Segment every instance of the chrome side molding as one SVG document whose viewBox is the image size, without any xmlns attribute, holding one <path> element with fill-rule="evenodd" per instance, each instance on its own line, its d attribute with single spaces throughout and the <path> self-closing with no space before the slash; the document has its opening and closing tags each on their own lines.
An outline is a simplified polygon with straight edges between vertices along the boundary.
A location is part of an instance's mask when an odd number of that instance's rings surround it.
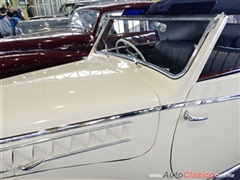
<svg viewBox="0 0 240 180">
<path fill-rule="evenodd" d="M 240 93 L 238 94 L 228 95 L 203 99 L 191 101 L 165 105 L 148 108 L 136 111 L 129 112 L 112 116 L 97 119 L 80 122 L 72 124 L 65 125 L 57 127 L 50 128 L 43 131 L 38 131 L 10 137 L 7 137 L 0 139 L 0 144 L 4 144 L 8 143 L 37 137 L 56 133 L 74 129 L 86 127 L 103 123 L 112 122 L 126 118 L 142 115 L 156 112 L 161 111 L 179 108 L 187 107 L 192 106 L 196 106 L 214 103 L 227 101 L 236 100 L 240 99 Z M 0 149 L 0 152 L 4 150 Z"/>
<path fill-rule="evenodd" d="M 234 95 L 230 95 L 215 97 L 209 98 L 197 100 L 184 102 L 180 103 L 178 103 L 167 105 L 163 105 L 161 109 L 162 110 L 166 110 L 180 108 L 186 107 L 197 106 L 202 105 L 215 103 L 228 101 L 240 99 L 240 94 L 232 94 Z"/>
<path fill-rule="evenodd" d="M 12 142 L 20 141 L 21 140 L 33 138 L 41 136 L 48 135 L 56 133 L 74 129 L 86 127 L 103 123 L 111 122 L 122 119 L 137 116 L 147 114 L 159 111 L 161 110 L 161 107 L 157 106 L 158 107 L 154 107 L 125 113 L 107 117 L 91 120 L 80 122 L 72 124 L 65 125 L 51 128 L 40 131 L 32 132 L 20 135 L 13 136 L 0 139 L 0 144 L 4 144 Z M 1 148 L 0 151 L 2 151 Z"/>
</svg>

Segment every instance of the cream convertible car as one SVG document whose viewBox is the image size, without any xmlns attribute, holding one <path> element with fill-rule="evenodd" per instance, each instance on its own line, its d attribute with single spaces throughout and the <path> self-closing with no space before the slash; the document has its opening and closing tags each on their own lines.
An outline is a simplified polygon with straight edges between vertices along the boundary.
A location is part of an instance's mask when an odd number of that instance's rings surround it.
<svg viewBox="0 0 240 180">
<path fill-rule="evenodd" d="M 19 179 L 145 179 L 153 178 L 206 179 L 217 177 L 222 173 L 233 168 L 239 167 L 240 159 L 239 132 L 240 110 L 240 32 L 235 30 L 240 28 L 240 24 L 227 24 L 228 16 L 221 14 L 212 16 L 166 17 L 162 16 L 146 17 L 110 17 L 98 38 L 92 51 L 86 59 L 81 61 L 7 78 L 1 80 L 1 100 L 0 109 L 1 117 L 0 142 L 1 146 L 0 171 L 2 178 L 18 180 Z"/>
</svg>

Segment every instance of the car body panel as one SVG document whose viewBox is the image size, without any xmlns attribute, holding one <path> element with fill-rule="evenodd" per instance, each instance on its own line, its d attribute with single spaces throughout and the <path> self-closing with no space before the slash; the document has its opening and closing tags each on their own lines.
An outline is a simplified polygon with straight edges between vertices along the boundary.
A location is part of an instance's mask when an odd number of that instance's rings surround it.
<svg viewBox="0 0 240 180">
<path fill-rule="evenodd" d="M 237 137 L 239 133 L 239 126 L 235 126 L 239 123 L 239 101 L 237 97 L 239 97 L 239 74 L 235 74 L 225 79 L 233 77 L 232 81 L 227 83 L 221 77 L 219 80 L 220 86 L 218 82 L 210 81 L 211 86 L 216 86 L 215 91 L 211 91 L 210 97 L 214 98 L 228 97 L 232 95 L 236 95 L 236 100 L 222 103 L 207 105 L 199 107 L 184 107 L 179 115 L 177 127 L 176 133 L 173 140 L 171 161 L 172 165 L 172 173 L 189 171 L 198 172 L 204 171 L 209 173 L 213 172 L 218 174 L 229 168 L 239 164 L 240 157 L 239 154 L 239 138 L 236 138 L 228 143 L 230 149 L 224 149 L 213 156 L 212 153 L 215 149 L 221 149 L 223 139 L 227 140 L 230 137 Z M 206 95 L 211 88 L 204 83 L 199 87 L 196 83 L 207 60 L 226 23 L 227 18 L 224 18 L 219 20 L 217 25 L 208 35 L 190 68 L 183 77 L 172 80 L 166 77 L 166 81 L 168 81 L 169 87 L 164 82 L 164 75 L 152 72 L 150 69 L 138 66 L 135 76 L 137 77 L 154 89 L 158 95 L 162 105 L 167 104 L 166 108 L 170 107 L 171 112 L 171 106 L 175 106 L 181 108 L 181 102 L 197 101 L 206 98 L 210 98 Z M 210 122 L 206 124 L 202 123 L 188 122 L 183 118 L 185 110 L 189 110 L 194 115 L 198 115 L 205 114 L 211 116 Z M 222 133 L 227 128 L 229 131 L 229 136 L 227 135 L 222 139 L 219 138 L 217 142 L 216 141 L 216 136 L 208 138 L 212 133 L 217 135 Z M 221 115 L 212 113 L 213 108 L 220 109 L 221 107 L 223 113 L 225 108 L 234 107 L 227 113 Z M 222 90 L 218 93 L 215 92 L 216 90 L 223 89 L 223 87 L 232 87 L 231 83 L 234 84 L 233 88 Z M 228 124 L 215 130 L 215 126 L 218 124 Z M 206 145 L 217 143 L 216 146 L 206 149 Z M 232 117 L 232 123 L 226 122 L 227 116 Z M 212 164 L 207 161 L 212 158 L 216 158 L 212 161 Z M 221 158 L 218 154 L 228 154 Z M 171 94 L 168 100 L 167 94 Z M 207 132 L 206 135 L 199 132 Z M 206 179 L 207 177 L 198 178 L 199 179 Z M 177 93 L 182 93 L 179 97 Z M 198 128 L 198 132 L 195 132 L 196 128 Z M 191 137 L 196 137 L 196 141 Z M 218 165 L 213 165 L 216 161 Z M 186 125 L 190 130 L 186 129 Z M 158 81 L 162 83 L 157 84 Z M 178 137 L 178 130 L 180 138 Z M 205 158 L 201 158 L 202 155 Z M 151 76 L 146 76 L 147 74 Z M 201 155 L 201 150 L 203 151 Z M 192 95 L 193 92 L 194 98 Z"/>
<path fill-rule="evenodd" d="M 170 165 L 170 152 L 173 134 L 175 129 L 174 125 L 176 121 L 175 115 L 180 113 L 180 109 L 176 109 L 172 111 L 165 111 L 161 112 L 161 120 L 158 127 L 157 138 L 152 148 L 148 152 L 143 155 L 139 157 L 126 160 L 118 161 L 113 161 L 106 163 L 97 163 L 79 167 L 80 166 L 65 168 L 64 171 L 61 169 L 56 169 L 39 173 L 37 177 L 33 174 L 25 175 L 24 177 L 25 179 L 46 179 L 46 180 L 63 178 L 64 179 L 127 179 L 146 179 L 153 178 L 150 174 L 162 174 L 166 172 L 171 172 Z M 23 177 L 17 176 L 16 179 L 22 179 Z M 175 179 L 166 177 L 163 179 Z M 55 173 L 53 178 L 52 173 Z"/>
<path fill-rule="evenodd" d="M 90 41 L 90 33 L 82 32 L 81 30 L 77 29 L 67 29 L 63 30 L 57 30 L 45 32 L 29 34 L 28 36 L 20 36 L 14 40 L 16 44 L 15 46 L 12 45 L 13 41 L 9 39 L 3 39 L 1 43 L 2 43 L 2 47 L 1 45 L 0 50 L 2 53 L 6 53 L 10 54 L 12 50 L 13 51 L 18 51 L 23 53 L 26 51 L 36 50 L 40 51 L 47 50 L 61 50 L 66 51 L 64 50 L 73 51 L 84 50 L 84 46 Z M 68 48 L 64 46 L 69 46 Z M 69 48 L 70 50 L 67 49 Z"/>
<path fill-rule="evenodd" d="M 199 105 L 191 107 L 184 107 L 180 116 L 177 127 L 173 144 L 174 144 L 172 152 L 172 163 L 173 171 L 183 172 L 187 170 L 194 172 L 209 172 L 220 173 L 240 163 L 239 135 L 240 113 L 239 111 L 240 105 L 238 100 L 226 101 L 226 102 L 219 100 L 219 102 L 203 105 Z M 188 95 L 187 102 L 208 99 L 209 102 L 214 96 L 216 100 L 219 97 L 229 97 L 232 95 L 238 94 L 240 90 L 239 84 L 234 83 L 239 81 L 239 75 L 235 74 L 230 76 L 196 83 Z M 184 120 L 184 114 L 186 110 L 194 116 L 203 117 L 208 117 L 207 121 L 193 122 Z M 223 132 L 226 136 L 220 136 Z M 219 154 L 226 154 L 223 156 L 219 156 Z M 223 144 L 227 148 L 222 148 Z M 216 153 L 208 153 L 216 151 Z M 190 173 L 186 178 L 190 177 Z M 197 179 L 205 179 L 204 177 Z M 230 88 L 223 88 L 225 87 L 232 87 Z"/>
<path fill-rule="evenodd" d="M 167 17 L 150 17 L 154 24 L 149 23 L 149 17 L 110 17 L 89 55 L 86 59 L 68 64 L 11 77 L 1 80 L 1 90 L 2 104 L 0 104 L 2 127 L 0 141 L 3 166 L 1 171 L 4 177 L 15 176 L 14 179 L 59 179 L 147 179 L 151 178 L 182 179 L 186 178 L 177 176 L 175 172 L 194 171 L 220 173 L 230 167 L 239 163 L 239 139 L 235 137 L 239 131 L 239 110 L 240 90 L 238 85 L 240 77 L 238 73 L 227 75 L 219 78 L 199 80 L 202 73 L 226 25 L 228 17 L 224 13 L 216 16 L 198 17 L 177 17 L 172 19 Z M 138 54 L 146 52 L 144 48 L 149 48 L 150 54 L 161 60 L 168 55 L 172 58 L 171 46 L 175 53 L 178 49 L 170 45 L 171 41 L 175 45 L 181 44 L 180 50 L 191 50 L 191 54 L 187 58 L 187 64 L 179 74 L 173 74 L 169 66 L 154 64 L 149 55 L 142 57 Z M 129 23 L 137 19 L 138 24 L 134 28 L 128 27 L 126 32 L 118 30 L 113 34 L 109 33 L 114 23 Z M 127 35 L 119 35 L 122 45 L 114 44 L 117 40 L 117 34 L 128 34 L 133 29 L 141 30 L 140 25 L 146 25 L 144 35 L 131 38 Z M 144 41 L 146 35 L 151 35 L 152 31 L 149 25 L 164 33 L 158 41 Z M 194 116 L 209 116 L 209 120 L 197 122 L 190 122 L 189 117 L 184 116 L 187 110 Z M 190 41 L 200 33 L 195 29 L 202 26 L 203 34 L 198 42 L 190 42 L 192 46 L 188 46 Z M 222 148 L 221 140 L 228 141 L 229 149 L 219 149 L 205 147 L 216 143 L 217 148 Z M 153 54 L 153 50 L 158 50 L 159 44 L 168 48 L 168 52 L 163 48 L 163 54 Z M 12 126 L 16 119 L 20 119 L 25 125 Z M 224 119 L 232 115 L 232 124 Z M 191 177 L 189 179 L 206 179 L 209 177 Z M 175 27 L 181 23 L 182 33 Z M 155 26 L 156 22 L 161 22 L 165 26 Z M 178 56 L 185 57 L 186 51 Z M 231 47 L 225 47 L 229 50 L 237 50 Z M 132 48 L 138 53 L 132 52 Z M 112 38 L 113 42 L 107 41 Z M 229 98 L 234 94 L 233 99 Z"/>
<path fill-rule="evenodd" d="M 3 80 L 4 88 L 2 88 L 2 117 L 4 121 L 1 126 L 11 126 L 17 119 L 21 119 L 21 123 L 25 124 L 24 129 L 14 125 L 10 131 L 2 129 L 1 136 L 5 137 L 14 134 L 23 134 L 31 129 L 40 132 L 52 127 L 90 120 L 100 117 L 105 117 L 111 115 L 121 114 L 133 111 L 159 106 L 159 100 L 155 93 L 146 85 L 132 77 L 131 73 L 124 73 L 127 68 L 131 69 L 128 63 L 116 60 L 108 66 L 105 58 L 100 58 L 93 63 L 86 60 L 76 63 L 72 63 L 45 71 L 44 70 L 32 76 L 32 73 L 26 74 L 18 78 L 8 78 Z M 10 176 L 13 170 L 17 176 L 18 175 L 29 173 L 21 170 L 19 166 L 29 163 L 29 160 L 35 161 L 43 159 L 54 159 L 42 164 L 33 171 L 41 171 L 59 167 L 65 167 L 131 158 L 142 155 L 150 149 L 155 141 L 157 131 L 159 116 L 159 111 L 154 113 L 133 117 L 125 118 L 122 120 L 103 123 L 96 126 L 66 131 L 66 133 L 56 133 L 52 135 L 46 135 L 47 142 L 42 141 L 42 136 L 34 140 L 37 144 L 31 145 L 27 145 L 31 140 L 11 142 L 12 147 L 18 146 L 14 151 L 8 150 L 9 146 L 2 145 L 3 155 L 3 168 L 10 169 L 3 177 Z M 86 94 L 90 94 L 94 95 L 101 95 L 104 99 L 99 99 L 99 103 L 95 98 L 90 99 Z M 82 146 L 76 150 L 81 153 L 75 153 L 78 140 L 75 139 L 81 139 Z M 11 158 L 14 153 L 14 164 L 11 169 L 8 165 Z M 74 153 L 75 156 L 68 155 L 69 162 L 65 162 L 64 154 Z M 78 71 L 78 64 L 86 66 L 83 71 Z M 122 83 L 127 84 L 135 84 L 130 88 L 126 89 Z M 17 110 L 17 112 L 8 111 L 8 105 Z M 82 106 L 83 101 L 93 108 L 87 109 L 88 106 Z M 24 107 L 17 104 L 25 99 Z M 119 100 L 119 91 L 125 94 Z M 106 148 L 102 150 L 99 146 L 107 147 L 112 146 L 110 149 Z M 147 128 L 144 130 L 145 127 L 151 127 L 152 131 L 148 132 Z M 68 147 L 64 149 L 66 140 L 68 143 Z M 58 102 L 53 103 L 53 99 L 59 99 Z M 112 106 L 117 101 L 119 106 Z M 34 151 L 34 157 L 30 156 L 32 151 Z M 90 88 L 96 85 L 100 88 Z M 107 92 L 108 98 L 103 97 Z M 96 148 L 101 150 L 97 151 L 92 151 Z M 56 73 L 60 76 L 51 76 Z M 28 113 L 21 113 L 27 110 L 28 108 Z M 43 95 L 43 89 L 47 89 Z M 136 87 L 139 91 L 134 91 Z M 112 113 L 108 113 L 112 108 Z M 90 160 L 88 156 L 92 157 Z M 129 102 L 130 98 L 132 103 Z"/>
<path fill-rule="evenodd" d="M 32 52 L 22 54 L 18 54 L 16 51 L 16 55 L 5 55 L 0 57 L 1 62 L 2 60 L 2 65 L 0 74 L 0 78 L 3 78 L 29 72 L 32 71 L 47 68 L 53 66 L 69 63 L 77 60 L 82 59 L 88 55 L 89 54 L 84 51 L 68 53 L 70 52 L 66 51 L 67 52 L 61 51 L 54 51 L 36 52 L 32 51 Z M 58 57 L 61 56 L 61 58 Z"/>
<path fill-rule="evenodd" d="M 200 107 L 186 107 L 179 111 L 179 118 L 177 126 L 177 130 L 173 141 L 172 162 L 173 173 L 180 172 L 184 172 L 187 170 L 195 172 L 201 172 L 203 171 L 219 173 L 238 164 L 240 159 L 239 153 L 239 138 L 237 138 L 233 141 L 229 141 L 228 145 L 229 149 L 227 148 L 222 149 L 222 145 L 223 139 L 218 139 L 220 142 L 216 142 L 217 136 L 211 136 L 213 133 L 217 135 L 225 131 L 227 126 L 230 131 L 228 136 L 224 136 L 226 142 L 229 137 L 237 137 L 239 133 L 239 127 L 235 125 L 239 123 L 239 103 L 236 99 L 234 102 L 218 103 L 218 105 L 213 104 L 199 108 Z M 219 29 L 213 29 L 206 40 L 203 46 L 189 71 L 188 71 L 183 78 L 171 80 L 158 72 L 154 72 L 150 69 L 142 67 L 138 68 L 135 75 L 137 77 L 154 89 L 158 95 L 162 105 L 169 104 L 173 105 L 183 102 L 195 101 L 212 97 L 223 97 L 237 94 L 240 92 L 239 85 L 239 75 L 235 74 L 232 79 L 229 75 L 225 82 L 222 78 L 216 81 L 205 81 L 201 83 L 196 83 L 204 66 L 208 58 L 202 58 L 204 57 L 208 57 L 211 51 L 216 42 L 212 39 L 216 39 L 226 23 L 226 19 L 219 23 Z M 183 119 L 184 113 L 186 110 L 190 111 L 192 115 L 212 116 L 208 124 L 189 122 Z M 214 158 L 211 152 L 217 149 L 224 151 L 215 154 L 215 160 L 211 160 L 212 164 L 207 160 Z M 226 124 L 215 131 L 214 130 L 216 124 Z M 221 107 L 223 114 L 217 114 L 214 109 L 219 110 Z M 223 111 L 229 107 L 235 107 L 227 113 Z M 216 144 L 215 146 L 211 146 L 212 150 L 205 148 L 210 144 Z M 232 116 L 232 124 L 225 120 Z M 221 158 L 220 158 L 218 154 L 229 154 Z M 225 87 L 232 87 L 223 91 L 218 89 L 222 89 Z M 209 89 L 213 89 L 213 85 L 215 90 L 210 92 Z M 184 128 L 188 126 L 189 132 Z M 168 81 L 168 86 L 163 82 Z M 202 155 L 198 156 L 201 151 L 202 148 Z M 213 164 L 218 161 L 217 166 Z M 171 97 L 166 96 L 171 93 Z M 206 157 L 207 158 L 201 158 L 201 156 Z M 219 121 L 220 118 L 223 122 Z M 198 130 L 196 133 L 196 127 Z M 193 137 L 196 137 L 196 141 Z"/>
<path fill-rule="evenodd" d="M 27 146 L 23 144 L 27 141 L 21 141 L 21 144 L 17 145 L 24 145 L 24 148 L 16 148 L 13 152 L 9 151 L 2 152 L 5 169 L 9 168 L 8 164 L 12 154 L 15 158 L 12 168 L 15 172 L 15 175 L 29 174 L 32 171 L 24 171 L 19 167 L 32 161 L 45 160 L 46 158 L 46 161 L 37 166 L 34 170 L 35 172 L 75 166 L 107 162 L 108 161 L 116 161 L 134 158 L 143 155 L 153 146 L 157 132 L 159 112 L 156 112 L 151 114 L 140 116 L 136 118 L 126 118 L 122 121 L 108 123 L 104 123 L 100 126 L 90 128 L 83 128 L 74 135 L 50 141 Z M 53 139 L 53 136 L 47 136 L 45 138 Z M 34 157 L 31 157 L 31 152 L 34 151 Z M 151 133 L 146 129 L 152 128 Z M 146 121 L 148 118 L 151 122 Z M 11 145 L 15 145 L 18 143 L 14 143 Z M 90 131 L 85 133 L 84 131 Z M 72 131 L 67 133 L 73 133 Z M 3 175 L 7 177 L 7 174 Z"/>
<path fill-rule="evenodd" d="M 9 117 L 7 122 L 11 124 L 20 114 L 30 107 L 35 108 L 28 114 L 22 114 L 25 122 L 29 127 L 26 125 L 26 129 L 13 129 L 12 132 L 8 131 L 3 133 L 4 136 L 8 136 L 17 130 L 17 134 L 21 134 L 32 128 L 37 130 L 39 125 L 36 123 L 31 123 L 33 118 L 28 118 L 30 114 L 34 115 L 38 114 L 38 117 L 35 122 L 39 121 L 42 119 L 50 119 L 45 122 L 47 125 L 42 124 L 40 129 L 45 129 L 52 126 L 53 127 L 60 123 L 61 125 L 72 123 L 76 121 L 75 118 L 67 122 L 62 118 L 63 114 L 69 114 L 69 116 L 82 109 L 81 117 L 78 118 L 87 120 L 116 114 L 158 106 L 159 102 L 157 97 L 152 90 L 139 81 L 139 83 L 135 82 L 135 78 L 131 74 L 127 72 L 128 75 L 125 75 L 126 71 L 125 69 L 131 68 L 127 63 L 117 60 L 109 65 L 105 65 L 106 64 L 105 56 L 93 62 L 88 59 L 74 63 L 71 63 L 47 70 L 25 74 L 21 76 L 3 79 L 1 83 L 5 88 L 2 89 L 3 97 L 2 102 L 5 106 L 3 108 L 5 112 L 2 116 Z M 119 103 L 123 105 L 114 108 L 113 112 L 108 115 L 109 109 L 105 112 L 101 107 L 101 101 L 107 101 L 107 99 L 100 99 L 98 104 L 95 99 L 90 99 L 85 95 L 86 93 L 95 94 L 109 92 L 109 105 L 112 105 L 118 98 L 118 93 L 120 89 L 125 92 Z M 20 105 L 18 103 L 21 98 L 24 98 L 24 94 L 31 97 L 26 103 L 22 110 L 18 107 L 19 113 L 13 114 L 9 111 L 7 111 L 7 104 L 11 105 L 15 98 L 15 102 L 16 107 Z M 93 116 L 88 112 L 87 107 L 82 106 L 80 109 L 80 103 L 77 109 L 76 107 L 76 103 L 86 102 L 95 109 L 94 116 Z M 134 81 L 135 83 L 135 87 L 139 86 L 139 91 L 135 92 L 130 89 L 125 89 L 124 85 L 119 84 L 130 84 Z M 60 113 L 61 112 L 57 118 L 52 119 L 52 110 L 57 111 L 59 106 Z M 134 100 L 133 102 L 139 101 L 138 106 L 134 103 L 131 105 L 127 100 L 132 97 Z M 64 97 L 57 103 L 51 103 L 57 96 Z M 90 87 L 95 85 L 100 84 L 99 89 L 91 89 Z M 43 96 L 41 89 L 45 87 L 48 89 Z M 84 65 L 84 70 L 79 71 L 77 67 Z M 35 101 L 40 107 L 34 107 Z M 64 83 L 70 83 L 67 85 L 61 86 Z M 10 91 L 9 92 L 8 88 L 16 90 Z M 68 98 L 64 98 L 66 94 L 68 94 Z M 144 96 L 144 94 L 149 94 L 149 96 Z M 9 98 L 13 99 L 11 101 L 7 100 Z M 67 111 L 72 111 L 70 115 Z M 129 105 L 124 106 L 125 102 Z M 55 93 L 58 88 L 58 94 Z M 80 88 L 82 90 L 75 91 Z M 22 89 L 20 92 L 18 88 Z M 40 111 L 36 109 L 43 109 Z M 89 92 L 90 88 L 92 92 Z M 141 98 L 147 98 L 144 100 Z M 91 82 L 88 81 L 90 78 Z M 83 94 L 84 96 L 80 98 Z"/>
</svg>

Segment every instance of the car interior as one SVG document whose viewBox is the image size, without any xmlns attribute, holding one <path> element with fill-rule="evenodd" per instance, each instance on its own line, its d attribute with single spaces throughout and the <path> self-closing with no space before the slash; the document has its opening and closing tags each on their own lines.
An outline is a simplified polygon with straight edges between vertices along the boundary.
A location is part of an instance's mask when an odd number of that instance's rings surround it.
<svg viewBox="0 0 240 180">
<path fill-rule="evenodd" d="M 119 43 L 116 46 L 118 39 L 125 39 L 135 46 L 141 53 L 149 64 L 159 67 L 172 74 L 179 74 L 186 67 L 204 32 L 208 25 L 209 21 L 158 21 L 159 22 L 153 21 L 149 22 L 139 21 L 128 22 L 124 19 L 123 23 L 126 29 L 119 29 L 113 24 L 122 23 L 120 22 L 110 22 L 108 26 L 113 28 L 114 26 L 115 34 L 111 34 L 111 31 L 107 30 L 98 44 L 96 50 L 103 50 L 112 53 L 126 55 L 126 57 L 143 59 L 139 55 L 135 54 L 133 48 L 123 43 Z M 240 24 L 234 23 L 228 23 L 225 27 L 214 48 L 200 76 L 199 81 L 208 79 L 213 76 L 218 78 L 218 75 L 233 73 L 236 69 L 240 70 L 240 32 L 236 32 L 235 30 L 240 28 Z M 133 24 L 132 26 L 128 25 L 131 23 Z"/>
<path fill-rule="evenodd" d="M 235 72 L 239 72 L 240 68 L 240 32 L 236 31 L 236 29 L 240 28 L 240 24 L 227 24 L 224 29 L 223 32 L 219 38 L 210 56 L 201 74 L 200 79 L 206 79 L 212 75 L 216 76 L 219 75 L 223 74 L 223 75 Z"/>
</svg>

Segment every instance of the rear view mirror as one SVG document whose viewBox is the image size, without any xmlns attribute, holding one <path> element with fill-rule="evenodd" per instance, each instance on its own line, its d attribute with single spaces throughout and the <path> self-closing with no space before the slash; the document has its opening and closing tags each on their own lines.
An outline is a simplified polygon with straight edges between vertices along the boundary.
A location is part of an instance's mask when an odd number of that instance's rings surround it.
<svg viewBox="0 0 240 180">
<path fill-rule="evenodd" d="M 155 30 L 159 31 L 164 33 L 166 31 L 167 27 L 167 25 L 163 23 L 161 23 L 157 21 L 155 21 L 155 23 L 154 21 L 152 25 Z"/>
</svg>

